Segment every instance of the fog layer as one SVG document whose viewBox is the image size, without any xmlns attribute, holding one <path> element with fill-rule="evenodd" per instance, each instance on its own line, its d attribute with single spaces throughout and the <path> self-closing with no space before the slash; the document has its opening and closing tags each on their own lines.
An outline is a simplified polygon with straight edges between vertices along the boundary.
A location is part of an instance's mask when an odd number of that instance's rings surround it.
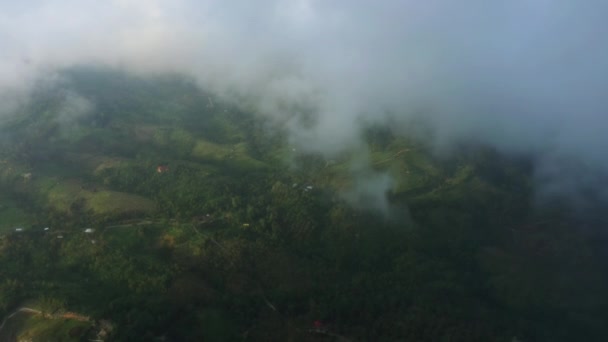
<svg viewBox="0 0 608 342">
<path fill-rule="evenodd" d="M 1 111 L 7 113 L 26 100 L 30 84 L 39 76 L 73 64 L 102 63 L 138 72 L 181 72 L 195 77 L 202 87 L 251 103 L 260 113 L 281 120 L 289 129 L 291 142 L 303 150 L 332 154 L 361 145 L 361 123 L 381 123 L 388 119 L 406 126 L 413 119 L 429 122 L 432 134 L 425 138 L 440 152 L 449 152 L 454 143 L 464 140 L 488 144 L 502 151 L 533 156 L 540 191 L 546 194 L 576 194 L 581 187 L 597 189 L 602 197 L 608 189 L 601 180 L 608 169 L 604 152 L 608 150 L 608 97 L 608 45 L 603 41 L 608 28 L 608 2 L 599 0 L 580 2 L 560 0 L 515 0 L 502 3 L 477 0 L 455 2 L 446 0 L 414 1 L 403 0 L 369 1 L 262 0 L 254 1 L 123 0 L 97 1 L 75 0 L 31 1 L 0 3 L 0 91 Z"/>
</svg>

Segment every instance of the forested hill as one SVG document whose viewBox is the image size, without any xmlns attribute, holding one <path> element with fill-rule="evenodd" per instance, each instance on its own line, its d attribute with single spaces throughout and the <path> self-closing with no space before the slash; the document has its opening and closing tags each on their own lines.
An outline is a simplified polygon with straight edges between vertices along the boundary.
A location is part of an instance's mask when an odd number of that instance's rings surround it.
<svg viewBox="0 0 608 342">
<path fill-rule="evenodd" d="M 388 174 L 395 182 L 387 194 L 389 210 L 381 211 L 366 197 L 346 201 L 362 175 L 351 172 L 356 150 L 330 160 L 289 145 L 286 130 L 251 109 L 202 90 L 188 79 L 177 75 L 138 76 L 119 71 L 84 66 L 63 71 L 54 83 L 42 82 L 18 112 L 0 119 L 0 313 L 5 320 L 0 336 L 9 340 L 56 341 L 234 341 L 604 341 L 608 333 L 608 291 L 604 221 L 592 215 L 582 215 L 562 203 L 535 205 L 530 165 L 524 158 L 514 159 L 482 146 L 462 145 L 451 158 L 436 158 L 425 144 L 381 126 L 369 126 L 364 134 L 372 170 Z M 23 306 L 34 311 L 17 312 Z"/>
</svg>

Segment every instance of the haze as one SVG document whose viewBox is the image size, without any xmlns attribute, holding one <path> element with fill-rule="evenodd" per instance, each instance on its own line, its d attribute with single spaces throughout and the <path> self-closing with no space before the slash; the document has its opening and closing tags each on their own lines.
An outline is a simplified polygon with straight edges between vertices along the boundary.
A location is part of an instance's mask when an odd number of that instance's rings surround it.
<svg viewBox="0 0 608 342">
<path fill-rule="evenodd" d="M 93 1 L 60 0 L 56 1 L 2 1 L 0 8 L 0 113 L 9 114 L 26 100 L 31 85 L 41 79 L 54 80 L 54 71 L 72 65 L 93 63 L 113 66 L 140 73 L 179 72 L 194 77 L 204 89 L 250 104 L 258 113 L 272 117 L 289 129 L 291 142 L 301 150 L 331 155 L 360 146 L 362 124 L 396 122 L 395 129 L 411 130 L 410 122 L 422 120 L 432 127 L 429 135 L 421 136 L 441 154 L 449 153 L 452 145 L 466 140 L 490 145 L 503 152 L 534 157 L 539 194 L 579 196 L 584 189 L 593 188 L 601 198 L 608 196 L 604 178 L 607 173 L 608 127 L 608 47 L 604 36 L 608 29 L 608 2 L 598 0 L 578 1 L 515 0 L 503 3 L 474 0 L 454 2 L 445 0 L 417 1 L 325 1 L 303 0 L 169 1 L 133 0 Z M 312 122 L 301 117 L 313 117 Z"/>
</svg>

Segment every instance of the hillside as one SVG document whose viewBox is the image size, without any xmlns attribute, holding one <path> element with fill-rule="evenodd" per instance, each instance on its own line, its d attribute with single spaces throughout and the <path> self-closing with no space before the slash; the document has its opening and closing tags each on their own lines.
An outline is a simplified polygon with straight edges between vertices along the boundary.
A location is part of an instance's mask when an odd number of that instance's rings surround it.
<svg viewBox="0 0 608 342">
<path fill-rule="evenodd" d="M 364 172 L 352 171 L 360 151 L 349 151 L 333 159 L 299 151 L 290 144 L 286 130 L 252 110 L 205 91 L 179 75 L 143 77 L 107 69 L 80 67 L 62 71 L 62 83 L 37 87 L 30 101 L 11 117 L 2 118 L 0 132 L 0 313 L 4 318 L 25 305 L 48 315 L 21 314 L 8 319 L 0 334 L 15 339 L 79 341 L 97 337 L 109 341 L 229 341 L 233 340 L 358 341 L 601 341 L 608 333 L 608 272 L 601 219 L 581 214 L 558 202 L 540 206 L 535 203 L 529 162 L 523 158 L 507 157 L 485 146 L 462 144 L 449 158 L 436 156 L 426 144 L 385 127 L 370 126 L 364 133 L 370 168 Z M 382 209 L 376 198 L 352 195 L 368 172 L 386 174 L 392 181 Z M 62 317 L 67 312 L 91 319 L 86 321 Z"/>
</svg>

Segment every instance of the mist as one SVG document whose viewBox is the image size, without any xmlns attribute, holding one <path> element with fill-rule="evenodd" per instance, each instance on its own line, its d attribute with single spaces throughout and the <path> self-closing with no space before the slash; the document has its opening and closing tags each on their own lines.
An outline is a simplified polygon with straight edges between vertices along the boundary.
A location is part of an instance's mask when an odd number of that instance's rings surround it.
<svg viewBox="0 0 608 342">
<path fill-rule="evenodd" d="M 464 140 L 490 145 L 503 153 L 533 157 L 539 197 L 559 195 L 577 198 L 587 189 L 595 189 L 600 198 L 608 196 L 604 175 L 608 173 L 608 161 L 604 154 L 608 149 L 608 97 L 608 45 L 601 40 L 608 29 L 608 2 L 595 0 L 578 3 L 563 0 L 511 1 L 502 4 L 478 0 L 455 2 L 445 0 L 419 1 L 317 1 L 313 0 L 157 1 L 130 0 L 92 1 L 61 0 L 2 3 L 0 14 L 0 113 L 6 115 L 27 100 L 33 82 L 60 69 L 79 64 L 102 64 L 138 73 L 180 72 L 195 78 L 201 87 L 228 99 L 237 98 L 253 106 L 257 111 L 288 127 L 290 141 L 299 151 L 323 153 L 327 157 L 362 147 L 362 126 L 396 121 L 402 128 L 420 119 L 431 127 L 431 135 L 420 137 L 439 154 L 449 154 L 453 145 Z M 382 175 L 363 173 L 370 182 L 353 188 L 358 198 L 377 198 L 392 183 Z M 75 102 L 81 111 L 89 111 L 84 98 Z"/>
</svg>

